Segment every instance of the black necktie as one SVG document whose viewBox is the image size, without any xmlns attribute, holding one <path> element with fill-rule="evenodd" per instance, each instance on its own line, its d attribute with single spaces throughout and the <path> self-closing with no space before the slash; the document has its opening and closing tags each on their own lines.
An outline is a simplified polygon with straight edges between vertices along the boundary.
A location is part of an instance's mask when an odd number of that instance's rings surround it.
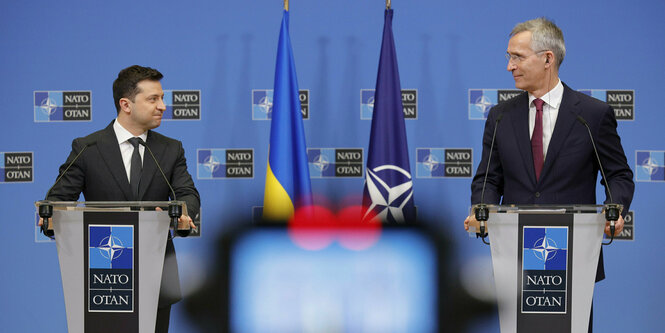
<svg viewBox="0 0 665 333">
<path fill-rule="evenodd" d="M 130 144 L 134 147 L 134 150 L 131 158 L 130 175 L 130 185 L 132 192 L 134 196 L 134 200 L 139 200 L 139 184 L 141 176 L 142 168 L 142 162 L 141 157 L 139 153 L 139 143 L 141 139 L 137 137 L 133 137 L 128 140 Z"/>
</svg>

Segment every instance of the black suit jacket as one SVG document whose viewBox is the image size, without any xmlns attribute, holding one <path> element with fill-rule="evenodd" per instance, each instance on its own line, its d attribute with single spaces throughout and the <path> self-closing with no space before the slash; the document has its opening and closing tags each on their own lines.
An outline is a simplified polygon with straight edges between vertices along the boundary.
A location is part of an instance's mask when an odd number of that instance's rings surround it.
<svg viewBox="0 0 665 333">
<path fill-rule="evenodd" d="M 492 108 L 485 125 L 482 157 L 471 186 L 472 190 L 471 204 L 480 203 L 482 188 L 488 161 L 489 151 L 497 117 L 503 114 L 497 126 L 496 137 L 487 179 L 484 202 L 492 204 L 596 204 L 596 186 L 599 168 L 587 129 L 576 117 L 581 116 L 588 124 L 597 147 L 598 153 L 606 174 L 607 182 L 601 181 L 607 191 L 608 184 L 614 201 L 625 206 L 621 215 L 625 216 L 632 200 L 634 189 L 633 174 L 627 163 L 626 157 L 616 130 L 617 124 L 613 110 L 608 104 L 573 90 L 564 84 L 564 91 L 557 118 L 544 163 L 540 178 L 536 180 L 529 132 L 528 115 L 529 109 L 527 92 L 525 92 Z M 597 280 L 604 279 L 601 252 Z M 609 203 L 609 196 L 604 202 Z"/>
<path fill-rule="evenodd" d="M 67 172 L 65 176 L 53 188 L 47 198 L 48 200 L 65 201 L 76 201 L 82 192 L 86 201 L 134 201 L 112 122 L 106 128 L 82 138 L 73 139 L 72 150 L 67 160 L 60 168 L 60 175 L 78 153 L 87 145 L 86 149 Z M 191 176 L 188 172 L 181 142 L 167 137 L 153 131 L 148 131 L 146 144 L 152 151 L 173 188 L 178 199 L 186 202 L 189 216 L 194 218 L 198 215 L 200 204 L 199 194 L 195 187 Z M 143 160 L 143 168 L 140 183 L 138 201 L 167 201 L 172 194 L 146 148 Z M 169 239 L 167 243 L 159 303 L 160 307 L 177 302 L 181 299 L 178 271 L 173 242 Z"/>
</svg>

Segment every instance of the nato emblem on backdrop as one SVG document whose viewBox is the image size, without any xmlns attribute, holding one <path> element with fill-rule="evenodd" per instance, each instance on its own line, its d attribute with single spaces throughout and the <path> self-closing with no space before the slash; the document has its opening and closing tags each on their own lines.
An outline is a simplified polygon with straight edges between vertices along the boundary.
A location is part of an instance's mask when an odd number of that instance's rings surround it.
<svg viewBox="0 0 665 333">
<path fill-rule="evenodd" d="M 134 274 L 134 227 L 130 225 L 89 225 L 89 241 L 88 248 L 89 252 L 88 273 L 89 285 L 88 296 L 88 312 L 134 312 L 134 291 L 135 287 Z"/>
<path fill-rule="evenodd" d="M 34 122 L 49 122 L 72 121 L 91 121 L 91 91 L 34 91 Z"/>
<path fill-rule="evenodd" d="M 506 101 L 518 95 L 523 92 L 522 90 L 512 89 L 468 89 L 469 102 L 468 111 L 470 120 L 483 120 L 487 119 L 488 114 L 491 108 L 499 103 Z"/>
<path fill-rule="evenodd" d="M 307 148 L 307 155 L 310 177 L 313 178 L 327 178 L 340 177 L 344 178 L 355 177 L 363 177 L 363 148 Z"/>
<path fill-rule="evenodd" d="M 445 158 L 445 148 L 416 148 L 416 178 L 441 178 L 445 177 L 445 168 L 444 164 Z"/>
<path fill-rule="evenodd" d="M 418 119 L 418 93 L 417 89 L 401 89 L 403 111 L 405 119 Z M 360 92 L 361 101 L 360 110 L 360 120 L 371 120 L 373 114 L 375 89 L 361 89 Z"/>
<path fill-rule="evenodd" d="M 647 182 L 660 182 L 665 181 L 665 151 L 636 151 L 635 168 L 635 173 L 636 181 Z"/>
<path fill-rule="evenodd" d="M 33 152 L 0 152 L 0 157 L 4 164 L 0 168 L 0 183 L 33 182 Z"/>
<path fill-rule="evenodd" d="M 416 178 L 468 178 L 472 177 L 472 165 L 473 149 L 469 148 L 458 148 L 454 149 L 448 148 L 416 148 L 417 162 Z"/>
<path fill-rule="evenodd" d="M 578 91 L 607 103 L 614 109 L 616 120 L 634 120 L 635 115 L 634 110 L 635 103 L 634 100 L 635 90 L 614 90 L 592 89 L 580 89 Z"/>
<path fill-rule="evenodd" d="M 254 89 L 252 92 L 252 120 L 272 120 L 273 95 L 273 89 Z M 310 109 L 310 95 L 308 89 L 301 89 L 299 92 L 299 97 L 301 105 L 301 112 L 303 120 L 309 119 Z"/>
<path fill-rule="evenodd" d="M 200 99 L 201 95 L 201 90 L 164 90 L 164 102 L 166 106 L 166 110 L 163 115 L 163 120 L 201 120 L 201 103 Z"/>
<path fill-rule="evenodd" d="M 524 226 L 523 231 L 522 258 L 521 307 L 521 313 L 563 314 L 567 312 L 567 302 L 568 294 L 567 281 L 568 259 L 568 227 L 534 227 Z"/>
<path fill-rule="evenodd" d="M 253 149 L 227 149 L 215 148 L 211 149 L 197 149 L 197 179 L 216 179 L 239 178 L 253 178 L 254 174 L 254 153 Z"/>
</svg>

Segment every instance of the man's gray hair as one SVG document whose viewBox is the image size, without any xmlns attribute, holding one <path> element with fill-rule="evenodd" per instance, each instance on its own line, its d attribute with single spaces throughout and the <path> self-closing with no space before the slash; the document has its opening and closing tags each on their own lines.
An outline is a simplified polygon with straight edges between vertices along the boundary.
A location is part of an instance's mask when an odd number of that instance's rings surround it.
<svg viewBox="0 0 665 333">
<path fill-rule="evenodd" d="M 546 50 L 552 51 L 556 59 L 557 64 L 557 68 L 559 68 L 565 56 L 566 51 L 562 30 L 551 21 L 543 17 L 541 17 L 517 24 L 510 33 L 510 37 L 525 31 L 530 31 L 532 34 L 531 47 L 535 52 Z"/>
</svg>

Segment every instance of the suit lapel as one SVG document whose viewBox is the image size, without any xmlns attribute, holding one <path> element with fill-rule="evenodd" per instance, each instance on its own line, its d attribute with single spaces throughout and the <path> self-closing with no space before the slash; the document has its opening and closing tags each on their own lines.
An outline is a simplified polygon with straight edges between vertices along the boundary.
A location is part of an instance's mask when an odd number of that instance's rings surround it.
<svg viewBox="0 0 665 333">
<path fill-rule="evenodd" d="M 134 199 L 131 193 L 131 190 L 124 165 L 122 160 L 122 156 L 119 147 L 115 133 L 113 129 L 113 120 L 111 124 L 104 129 L 103 134 L 97 144 L 99 149 L 99 153 L 107 166 L 113 178 L 116 182 L 124 195 L 126 200 L 130 201 Z"/>
<path fill-rule="evenodd" d="M 141 175 L 141 180 L 139 184 L 139 200 L 143 200 L 148 188 L 158 169 L 148 149 L 145 149 L 143 160 L 143 167 Z M 146 144 L 154 154 L 157 161 L 160 161 L 166 147 L 164 143 L 156 139 L 152 131 L 149 131 L 146 141 Z"/>
<path fill-rule="evenodd" d="M 528 94 L 524 93 L 514 102 L 513 109 L 515 112 L 511 114 L 511 123 L 513 127 L 513 131 L 516 137 L 516 141 L 526 170 L 530 179 L 535 183 L 535 173 L 532 153 L 531 148 L 531 142 L 529 132 L 529 126 L 528 119 L 529 115 Z"/>
<path fill-rule="evenodd" d="M 576 121 L 576 117 L 581 112 L 577 106 L 579 100 L 572 90 L 568 86 L 564 84 L 564 90 L 554 130 L 548 148 L 541 176 L 541 180 L 547 176 L 557 156 L 561 150 L 566 140 Z"/>
</svg>

